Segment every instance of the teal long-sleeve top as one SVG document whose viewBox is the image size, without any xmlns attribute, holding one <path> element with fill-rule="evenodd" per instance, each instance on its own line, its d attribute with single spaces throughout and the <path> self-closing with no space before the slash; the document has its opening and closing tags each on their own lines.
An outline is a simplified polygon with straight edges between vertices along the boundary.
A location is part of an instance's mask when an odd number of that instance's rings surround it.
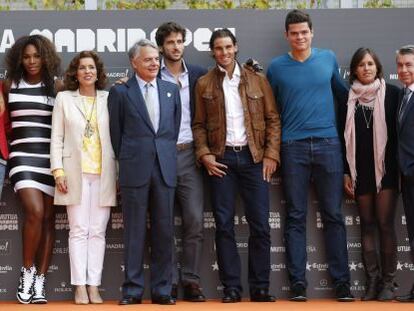
<svg viewBox="0 0 414 311">
<path fill-rule="evenodd" d="M 331 50 L 327 50 L 312 48 L 310 57 L 303 62 L 295 61 L 288 53 L 275 58 L 272 60 L 267 72 L 267 77 L 271 85 L 279 107 L 281 115 L 282 127 L 282 142 L 304 139 L 312 137 L 322 138 L 337 137 L 336 120 L 334 102 L 334 95 L 338 100 L 345 101 L 348 95 L 348 90 L 344 82 L 340 76 L 336 56 Z"/>
</svg>

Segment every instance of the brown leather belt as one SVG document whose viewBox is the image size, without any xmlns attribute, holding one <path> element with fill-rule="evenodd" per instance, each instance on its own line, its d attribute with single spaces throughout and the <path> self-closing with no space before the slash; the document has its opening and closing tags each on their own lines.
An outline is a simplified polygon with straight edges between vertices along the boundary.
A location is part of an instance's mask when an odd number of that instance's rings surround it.
<svg viewBox="0 0 414 311">
<path fill-rule="evenodd" d="M 176 145 L 177 151 L 181 151 L 186 150 L 192 148 L 193 148 L 194 145 L 193 142 L 189 142 L 191 143 L 186 143 L 178 144 Z"/>
</svg>

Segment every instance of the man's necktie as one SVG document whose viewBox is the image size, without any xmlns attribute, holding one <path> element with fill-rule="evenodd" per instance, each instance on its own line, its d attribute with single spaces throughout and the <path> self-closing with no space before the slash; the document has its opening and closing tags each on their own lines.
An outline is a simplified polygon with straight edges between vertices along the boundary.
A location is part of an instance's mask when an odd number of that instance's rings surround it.
<svg viewBox="0 0 414 311">
<path fill-rule="evenodd" d="M 402 119 L 407 108 L 409 99 L 410 97 L 411 92 L 412 92 L 410 88 L 408 88 L 408 87 L 404 89 L 404 95 L 401 104 L 399 112 L 399 121 L 401 122 Z"/>
<path fill-rule="evenodd" d="M 153 97 L 154 92 L 153 92 L 151 83 L 147 83 L 145 86 L 145 92 L 144 97 L 148 113 L 154 129 L 156 133 L 158 127 L 157 123 L 156 125 L 155 109 L 154 105 L 156 104 Z"/>
</svg>

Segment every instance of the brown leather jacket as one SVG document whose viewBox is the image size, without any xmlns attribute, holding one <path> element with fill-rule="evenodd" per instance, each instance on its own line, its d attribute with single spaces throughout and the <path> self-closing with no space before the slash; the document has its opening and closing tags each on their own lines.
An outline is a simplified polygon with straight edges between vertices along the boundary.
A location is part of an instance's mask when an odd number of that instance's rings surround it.
<svg viewBox="0 0 414 311">
<path fill-rule="evenodd" d="M 280 164 L 280 150 L 281 132 L 280 117 L 276 105 L 273 93 L 267 79 L 261 74 L 250 71 L 245 69 L 240 66 L 241 74 L 239 88 L 239 92 L 243 107 L 245 120 L 246 132 L 249 149 L 255 163 L 261 162 L 264 156 L 275 160 Z M 213 154 L 218 158 L 222 158 L 225 150 L 226 134 L 226 115 L 223 89 L 222 85 L 225 73 L 216 67 L 199 79 L 196 86 L 195 95 L 195 114 L 192 127 L 194 138 L 197 161 L 204 155 Z"/>
</svg>

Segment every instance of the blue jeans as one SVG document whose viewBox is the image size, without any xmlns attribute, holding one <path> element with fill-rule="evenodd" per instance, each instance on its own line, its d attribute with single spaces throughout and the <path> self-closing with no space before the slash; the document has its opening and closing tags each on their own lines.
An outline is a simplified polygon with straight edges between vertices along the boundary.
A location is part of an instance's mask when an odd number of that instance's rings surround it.
<svg viewBox="0 0 414 311">
<path fill-rule="evenodd" d="M 348 263 L 346 232 L 341 209 L 343 190 L 343 162 L 340 142 L 338 138 L 309 138 L 301 140 L 293 140 L 282 143 L 282 169 L 283 185 L 287 208 L 285 234 L 287 257 L 287 266 L 291 284 L 301 283 L 307 286 L 305 274 L 307 258 L 306 249 L 306 222 L 308 190 L 311 179 L 314 181 L 323 223 L 323 230 L 330 274 L 336 286 L 341 283 L 349 283 L 350 277 Z"/>
<path fill-rule="evenodd" d="M 269 216 L 269 184 L 263 180 L 262 171 L 263 163 L 254 163 L 249 150 L 247 148 L 239 152 L 226 150 L 223 159 L 218 159 L 218 161 L 228 166 L 227 173 L 223 178 L 211 176 L 210 179 L 212 206 L 216 224 L 216 234 L 215 238 L 220 280 L 226 289 L 234 289 L 240 292 L 242 289 L 240 277 L 241 273 L 240 257 L 237 250 L 234 229 L 234 222 L 236 194 L 240 193 L 243 203 L 245 214 L 250 230 L 248 245 L 249 254 L 248 258 L 249 264 L 248 277 L 250 290 L 261 289 L 267 289 L 269 285 L 270 261 L 270 228 L 268 220 Z"/>
</svg>

